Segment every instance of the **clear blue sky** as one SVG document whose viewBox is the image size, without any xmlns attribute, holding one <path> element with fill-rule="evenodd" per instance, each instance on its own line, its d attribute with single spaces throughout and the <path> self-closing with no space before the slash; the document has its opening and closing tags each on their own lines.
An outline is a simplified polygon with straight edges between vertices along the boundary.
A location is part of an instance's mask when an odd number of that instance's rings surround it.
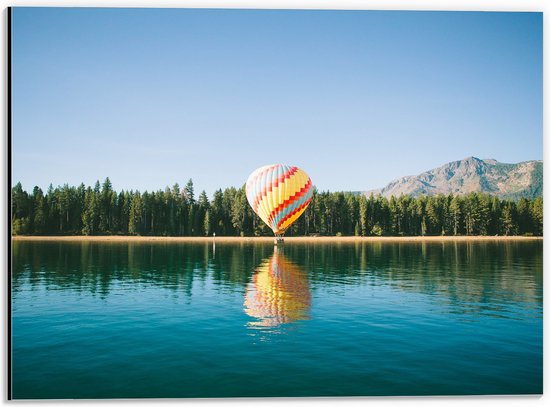
<svg viewBox="0 0 550 407">
<path fill-rule="evenodd" d="M 115 189 L 157 190 L 193 178 L 197 192 L 205 188 L 210 197 L 215 189 L 242 185 L 251 171 L 262 165 L 279 162 L 303 167 L 320 190 L 365 190 L 380 187 L 395 178 L 418 173 L 471 155 L 507 162 L 542 159 L 542 13 L 229 10 L 16 8 L 13 17 L 13 182 L 21 181 L 25 189 L 83 182 L 88 185 L 109 176 Z"/>
</svg>

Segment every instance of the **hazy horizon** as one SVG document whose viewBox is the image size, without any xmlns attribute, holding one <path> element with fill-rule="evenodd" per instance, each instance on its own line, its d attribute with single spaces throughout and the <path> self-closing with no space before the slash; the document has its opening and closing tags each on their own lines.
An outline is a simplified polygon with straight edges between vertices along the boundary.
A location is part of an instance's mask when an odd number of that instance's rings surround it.
<svg viewBox="0 0 550 407">
<path fill-rule="evenodd" d="M 449 163 L 445 163 L 440 166 L 433 168 L 431 168 L 416 174 L 405 174 L 402 176 L 392 180 L 387 183 L 376 188 L 357 190 L 334 189 L 336 190 L 319 189 L 314 183 L 314 186 L 322 192 L 363 192 L 367 193 L 381 189 L 391 182 L 404 177 L 416 176 L 447 164 Z M 143 192 L 147 191 L 150 192 L 162 190 L 164 191 L 167 188 L 172 189 L 175 183 L 171 185 L 158 186 L 158 187 L 150 189 L 128 188 L 118 188 L 111 178 L 107 175 L 116 190 L 125 190 L 129 191 L 131 190 Z M 246 183 L 244 182 L 239 185 L 225 185 L 214 189 L 211 193 L 207 192 L 209 199 L 212 198 L 213 192 L 220 189 L 223 190 L 231 187 L 240 188 Z M 89 186 L 93 188 L 97 180 L 101 185 L 105 182 L 105 178 L 102 179 L 97 179 L 89 184 L 82 182 L 74 184 L 69 184 L 69 186 L 77 187 L 83 183 L 87 187 Z M 483 158 L 472 156 L 453 161 L 461 161 L 473 157 L 486 161 L 487 160 L 493 160 L 505 164 L 518 164 L 516 163 L 507 163 L 491 158 Z M 205 190 L 204 188 L 200 188 L 200 186 L 195 179 L 191 179 L 193 182 L 195 193 L 197 194 Z M 55 185 L 51 183 L 44 187 L 36 185 L 42 189 L 45 194 L 51 184 L 52 188 L 61 187 L 67 183 L 59 184 Z M 176 181 L 182 190 L 190 179 L 180 181 Z M 23 190 L 31 192 L 35 185 L 31 186 L 22 184 Z M 19 182 L 18 180 L 12 180 L 12 187 Z M 526 160 L 522 162 L 531 161 L 544 161 L 541 159 L 539 160 Z"/>
</svg>

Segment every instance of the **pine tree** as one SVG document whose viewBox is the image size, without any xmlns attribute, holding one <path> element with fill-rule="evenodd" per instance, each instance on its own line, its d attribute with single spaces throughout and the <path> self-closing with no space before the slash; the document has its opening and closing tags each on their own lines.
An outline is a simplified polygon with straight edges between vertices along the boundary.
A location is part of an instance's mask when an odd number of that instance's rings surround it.
<svg viewBox="0 0 550 407">
<path fill-rule="evenodd" d="M 192 179 L 189 179 L 184 189 L 184 193 L 188 203 L 191 205 L 195 204 L 194 193 L 194 187 Z"/>
<path fill-rule="evenodd" d="M 224 227 L 223 201 L 223 193 L 221 189 L 219 189 L 214 192 L 211 208 L 210 215 L 211 228 L 212 232 L 218 235 L 223 235 Z"/>
<path fill-rule="evenodd" d="M 86 186 L 82 182 L 76 190 L 75 195 L 73 210 L 74 210 L 72 217 L 73 222 L 72 223 L 71 230 L 76 234 L 80 234 L 82 230 L 83 226 L 82 221 L 82 217 L 84 210 L 85 206 L 85 202 Z"/>
<path fill-rule="evenodd" d="M 532 232 L 533 228 L 531 214 L 531 210 L 529 202 L 525 197 L 521 197 L 517 205 L 517 217 L 519 232 L 522 235 L 527 233 Z"/>
<path fill-rule="evenodd" d="M 133 196 L 130 204 L 129 219 L 128 230 L 130 234 L 135 235 L 139 235 L 142 231 L 143 204 L 141 195 L 138 190 Z"/>
<path fill-rule="evenodd" d="M 462 228 L 462 202 L 459 196 L 454 196 L 451 201 L 449 209 L 452 225 L 453 235 L 460 235 Z"/>
<path fill-rule="evenodd" d="M 205 213 L 204 220 L 204 227 L 203 225 L 205 235 L 208 236 L 210 232 L 211 227 L 210 218 L 210 211 L 208 208 Z"/>
<path fill-rule="evenodd" d="M 490 218 L 490 213 L 491 201 L 489 195 L 485 194 L 478 193 L 479 211 L 479 217 L 477 229 L 475 234 L 484 236 L 488 234 L 488 232 L 491 216 Z"/>
<path fill-rule="evenodd" d="M 531 209 L 531 216 L 533 227 L 533 234 L 541 236 L 543 233 L 543 197 L 538 197 L 532 202 Z"/>
<path fill-rule="evenodd" d="M 442 227 L 440 217 L 440 208 L 438 207 L 438 203 L 435 197 L 427 196 L 426 207 L 427 229 L 429 234 L 441 234 Z"/>
<path fill-rule="evenodd" d="M 396 197 L 392 195 L 390 198 L 388 208 L 389 208 L 390 218 L 391 219 L 390 232 L 393 235 L 399 235 L 402 229 L 401 227 L 402 217 L 398 203 Z"/>
<path fill-rule="evenodd" d="M 248 204 L 244 187 L 236 191 L 234 200 L 231 206 L 231 221 L 237 232 L 240 236 L 244 236 L 245 229 L 246 211 L 246 207 Z"/>
<path fill-rule="evenodd" d="M 502 233 L 502 228 L 501 224 L 502 214 L 501 203 L 498 197 L 492 197 L 490 212 L 489 235 L 498 235 Z"/>
<path fill-rule="evenodd" d="M 65 184 L 58 194 L 59 198 L 57 202 L 58 206 L 58 210 L 60 215 L 59 220 L 59 231 L 63 233 L 68 231 L 69 226 L 70 222 L 71 196 L 71 190 L 68 184 Z"/>
<path fill-rule="evenodd" d="M 11 197 L 11 205 L 12 203 L 11 211 L 12 233 L 16 235 L 21 234 L 28 234 L 30 227 L 30 200 L 27 192 L 23 191 L 21 183 L 19 182 L 12 188 Z"/>
<path fill-rule="evenodd" d="M 46 202 L 42 191 L 39 187 L 35 187 L 33 191 L 33 195 L 32 199 L 34 208 L 33 215 L 34 213 L 33 226 L 33 230 L 32 232 L 40 235 L 45 233 L 46 229 L 46 219 L 47 213 Z"/>
<path fill-rule="evenodd" d="M 502 225 L 503 231 L 505 235 L 517 235 L 518 232 L 517 213 L 515 205 L 513 202 L 506 202 L 502 207 Z"/>
<path fill-rule="evenodd" d="M 197 230 L 199 235 L 203 235 L 206 233 L 205 224 L 205 218 L 206 214 L 210 207 L 210 204 L 206 192 L 203 190 L 199 196 L 198 202 L 198 206 L 197 215 L 195 221 L 195 227 Z"/>
<path fill-rule="evenodd" d="M 98 233 L 99 223 L 100 202 L 99 187 L 99 182 L 97 182 L 93 190 L 89 187 L 86 191 L 85 198 L 85 206 L 84 211 L 82 215 L 82 222 L 83 226 L 82 233 L 86 235 L 94 235 Z"/>
<path fill-rule="evenodd" d="M 480 216 L 480 212 L 478 196 L 476 193 L 470 193 L 465 197 L 463 210 L 465 227 L 467 235 L 474 235 L 477 231 L 479 227 Z"/>
<path fill-rule="evenodd" d="M 110 231 L 111 227 L 111 206 L 112 200 L 111 196 L 113 192 L 112 189 L 112 185 L 108 176 L 102 185 L 100 197 L 99 208 L 99 232 L 104 233 Z"/>
<path fill-rule="evenodd" d="M 368 217 L 367 210 L 368 206 L 366 197 L 362 194 L 359 199 L 359 218 L 360 232 L 361 236 L 366 236 L 368 232 L 367 215 Z"/>
</svg>

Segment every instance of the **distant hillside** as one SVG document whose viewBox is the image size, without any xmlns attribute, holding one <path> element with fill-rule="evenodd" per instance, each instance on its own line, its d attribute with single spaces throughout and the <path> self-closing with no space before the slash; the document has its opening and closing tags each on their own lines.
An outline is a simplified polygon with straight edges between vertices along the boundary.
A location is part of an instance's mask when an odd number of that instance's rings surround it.
<svg viewBox="0 0 550 407">
<path fill-rule="evenodd" d="M 381 189 L 366 191 L 366 195 L 381 193 L 384 197 L 397 196 L 402 194 L 411 196 L 445 194 L 467 194 L 471 192 L 489 193 L 504 199 L 511 199 L 516 200 L 522 197 L 531 198 L 543 195 L 543 161 L 527 161 L 514 164 L 501 163 L 493 159 L 487 159 L 483 160 L 475 157 L 469 157 L 462 160 L 452 162 L 415 176 L 406 176 L 391 182 Z"/>
</svg>

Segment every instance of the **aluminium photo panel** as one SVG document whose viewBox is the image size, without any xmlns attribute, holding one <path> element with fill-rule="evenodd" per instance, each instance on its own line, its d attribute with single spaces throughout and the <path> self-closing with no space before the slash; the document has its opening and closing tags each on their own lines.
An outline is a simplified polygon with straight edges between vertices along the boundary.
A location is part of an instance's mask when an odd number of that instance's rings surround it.
<svg viewBox="0 0 550 407">
<path fill-rule="evenodd" d="M 542 12 L 522 12 L 46 7 L 12 7 L 8 11 L 10 185 L 9 300 L 9 399 L 178 399 L 201 398 L 533 395 L 543 394 L 543 243 Z"/>
</svg>

